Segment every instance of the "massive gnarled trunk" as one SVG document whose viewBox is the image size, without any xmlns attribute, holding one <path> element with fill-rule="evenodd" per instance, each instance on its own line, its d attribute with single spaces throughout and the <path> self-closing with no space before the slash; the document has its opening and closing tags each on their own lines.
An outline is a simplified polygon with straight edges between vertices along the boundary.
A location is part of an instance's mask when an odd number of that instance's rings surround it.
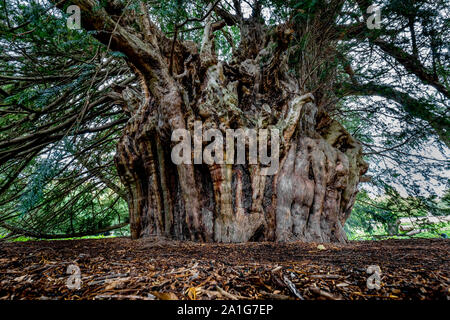
<svg viewBox="0 0 450 320">
<path fill-rule="evenodd" d="M 163 236 L 173 239 L 224 242 L 267 241 L 290 241 L 297 240 L 327 242 L 346 242 L 343 226 L 352 209 L 360 179 L 367 169 L 360 145 L 341 125 L 330 117 L 315 95 L 304 91 L 304 87 L 289 69 L 287 48 L 293 32 L 287 24 L 270 31 L 253 19 L 239 21 L 242 40 L 232 61 L 227 63 L 218 61 L 214 51 L 213 30 L 221 26 L 207 21 L 203 40 L 199 49 L 191 42 L 167 41 L 145 17 L 142 24 L 154 32 L 144 36 L 146 47 L 135 48 L 137 40 L 123 32 L 117 41 L 129 41 L 131 49 L 123 50 L 129 56 L 132 68 L 141 80 L 144 95 L 139 98 L 129 89 L 121 89 L 121 94 L 128 102 L 125 107 L 131 116 L 117 149 L 116 162 L 121 179 L 127 190 L 132 238 L 151 236 Z M 217 128 L 225 134 L 227 128 L 277 128 L 281 136 L 279 171 L 273 175 L 261 175 L 263 166 L 259 164 L 174 164 L 171 159 L 171 134 L 175 129 L 186 128 L 193 134 L 195 121 L 202 121 L 204 128 Z M 136 52 L 142 55 L 142 59 L 136 56 Z"/>
</svg>

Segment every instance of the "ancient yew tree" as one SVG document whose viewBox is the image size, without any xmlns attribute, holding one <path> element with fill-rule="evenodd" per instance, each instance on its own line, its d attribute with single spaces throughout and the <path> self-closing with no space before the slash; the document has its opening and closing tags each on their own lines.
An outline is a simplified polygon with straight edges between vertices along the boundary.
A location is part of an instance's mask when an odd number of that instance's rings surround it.
<svg viewBox="0 0 450 320">
<path fill-rule="evenodd" d="M 428 130 L 448 146 L 448 121 L 439 106 L 380 80 L 385 71 L 363 70 L 352 63 L 375 50 L 420 85 L 428 87 L 445 101 L 448 91 L 442 64 L 442 42 L 435 30 L 425 53 L 426 37 L 416 40 L 425 29 L 423 8 L 428 5 L 425 1 L 410 13 L 395 1 L 385 1 L 386 13 L 397 23 L 368 29 L 370 1 L 323 0 L 319 1 L 190 1 L 86 0 L 56 1 L 30 6 L 30 15 L 19 18 L 20 5 L 11 3 L 7 9 L 17 13 L 3 16 L 3 23 L 1 93 L 9 120 L 2 122 L 1 151 L 3 205 L 10 202 L 23 186 L 19 216 L 30 214 L 27 222 L 38 229 L 60 220 L 67 224 L 66 234 L 78 234 L 73 225 L 74 216 L 65 211 L 75 207 L 85 210 L 84 195 L 106 190 L 128 204 L 131 238 L 153 236 L 211 242 L 292 241 L 345 242 L 346 236 L 343 227 L 352 210 L 359 185 L 368 169 L 361 143 L 344 128 L 336 115 L 342 107 L 342 97 L 376 95 L 395 102 L 401 112 L 426 124 Z M 174 164 L 171 158 L 172 134 L 176 129 L 185 129 L 194 134 L 195 121 L 202 121 L 203 127 L 221 130 L 245 128 L 280 130 L 279 169 L 274 175 L 262 175 L 265 164 Z M 54 182 L 59 191 L 73 192 L 72 197 L 45 219 L 33 218 L 39 210 L 48 210 L 53 202 L 29 197 L 34 185 L 52 179 L 67 171 L 72 172 Z M 67 7 L 77 5 L 81 14 L 81 30 L 66 30 Z M 33 228 L 16 228 L 5 221 L 17 216 L 17 207 L 9 207 L 1 225 L 13 232 L 33 235 Z M 28 182 L 35 176 L 26 169 L 37 162 L 40 158 L 40 167 L 49 168 L 35 184 Z M 367 50 L 352 58 L 352 45 L 367 44 Z M 400 37 L 412 40 L 412 52 Z M 50 153 L 51 147 L 60 146 L 65 151 Z M 113 153 L 115 162 L 101 162 Z M 89 230 L 102 230 L 102 225 L 90 225 Z M 51 159 L 60 161 L 59 167 L 49 164 Z"/>
</svg>

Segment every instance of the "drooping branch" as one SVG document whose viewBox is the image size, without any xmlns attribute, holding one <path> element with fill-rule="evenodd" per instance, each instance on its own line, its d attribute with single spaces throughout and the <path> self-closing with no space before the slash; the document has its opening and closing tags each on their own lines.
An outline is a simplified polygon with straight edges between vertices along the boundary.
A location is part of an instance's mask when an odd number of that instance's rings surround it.
<svg viewBox="0 0 450 320">
<path fill-rule="evenodd" d="M 432 104 L 423 99 L 416 99 L 408 94 L 395 89 L 387 85 L 373 83 L 371 82 L 363 84 L 354 82 L 350 83 L 342 83 L 336 88 L 339 92 L 338 94 L 350 96 L 379 96 L 396 102 L 402 106 L 407 113 L 414 117 L 422 120 L 428 123 L 429 126 L 434 129 L 434 130 L 441 140 L 443 142 L 450 148 L 450 134 L 449 130 L 450 126 L 450 122 L 446 114 L 442 115 L 436 114 L 431 111 L 434 107 Z"/>
<path fill-rule="evenodd" d="M 64 234 L 45 234 L 37 232 L 27 230 L 17 227 L 11 225 L 0 221 L 0 226 L 12 232 L 13 234 L 26 236 L 38 239 L 54 239 L 75 238 L 95 235 L 126 227 L 130 222 L 126 222 L 104 228 L 97 230 L 76 233 Z"/>
<path fill-rule="evenodd" d="M 135 32 L 130 28 L 126 28 L 120 24 L 120 21 L 116 20 L 103 8 L 99 4 L 97 0 L 71 0 L 70 3 L 79 6 L 82 12 L 81 19 L 82 26 L 87 30 L 97 31 L 94 36 L 102 43 L 109 46 L 113 50 L 120 51 L 126 55 L 126 60 L 131 63 L 144 74 L 150 88 L 154 82 L 160 82 L 162 70 L 168 72 L 168 67 L 161 55 L 158 44 L 156 27 L 151 30 L 146 30 L 146 39 L 151 41 L 143 41 L 137 32 Z M 149 21 L 145 18 L 144 21 Z"/>
<path fill-rule="evenodd" d="M 369 30 L 366 23 L 364 22 L 349 27 L 348 33 L 342 33 L 348 38 L 367 39 L 372 44 L 377 46 L 385 53 L 393 58 L 409 72 L 413 74 L 425 84 L 432 86 L 448 98 L 450 97 L 450 93 L 447 87 L 439 81 L 439 79 L 435 76 L 434 72 L 428 69 L 419 59 L 418 55 L 414 53 L 418 50 L 413 48 L 413 53 L 414 54 L 410 54 L 403 49 L 380 38 L 383 35 L 387 33 L 385 31 L 381 32 L 378 30 Z M 364 19 L 365 22 L 368 18 L 367 9 L 373 4 L 373 0 L 356 0 Z"/>
<path fill-rule="evenodd" d="M 96 168 L 93 168 L 91 164 L 87 161 L 85 160 L 83 156 L 78 156 L 80 157 L 76 157 L 76 158 L 91 174 L 97 178 L 106 185 L 109 189 L 113 190 L 116 194 L 126 201 L 127 199 L 126 193 L 116 184 L 103 174 L 100 170 L 96 170 Z"/>
<path fill-rule="evenodd" d="M 431 71 L 422 64 L 415 55 L 411 55 L 402 49 L 392 44 L 378 38 L 379 39 L 369 39 L 370 42 L 378 46 L 379 48 L 392 57 L 398 62 L 409 72 L 415 75 L 424 83 L 432 86 L 448 98 L 450 98 L 450 94 L 448 90 Z"/>
</svg>

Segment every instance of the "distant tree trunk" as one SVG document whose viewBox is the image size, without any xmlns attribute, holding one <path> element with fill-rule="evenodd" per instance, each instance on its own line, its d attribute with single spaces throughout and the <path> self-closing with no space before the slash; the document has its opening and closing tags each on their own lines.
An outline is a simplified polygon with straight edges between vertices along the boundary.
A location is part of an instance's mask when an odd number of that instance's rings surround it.
<svg viewBox="0 0 450 320">
<path fill-rule="evenodd" d="M 136 63 L 131 64 L 142 81 L 145 97 L 137 102 L 130 88 L 121 89 L 121 93 L 128 102 L 126 107 L 131 116 L 117 148 L 116 161 L 118 171 L 128 194 L 131 234 L 133 239 L 150 236 L 164 236 L 172 239 L 217 242 L 274 241 L 291 241 L 346 242 L 343 226 L 352 209 L 360 178 L 368 168 L 363 160 L 361 146 L 339 123 L 331 119 L 323 107 L 319 106 L 313 95 L 306 92 L 289 70 L 286 52 L 293 32 L 287 25 L 279 25 L 275 31 L 268 32 L 253 19 L 240 23 L 242 39 L 238 52 L 230 63 L 219 62 L 214 52 L 213 32 L 217 25 L 207 20 L 204 39 L 199 50 L 193 43 L 176 41 L 172 48 L 170 40 L 165 48 L 158 40 L 161 36 L 157 33 L 147 41 L 153 46 L 158 42 L 159 52 L 166 53 L 164 58 L 149 53 L 143 60 L 131 55 L 137 52 L 146 52 L 141 47 L 123 51 Z M 208 165 L 204 164 L 176 165 L 171 161 L 171 134 L 176 129 L 187 128 L 193 136 L 194 121 L 202 121 L 204 128 L 216 128 L 225 133 L 226 128 L 278 128 L 282 137 L 280 152 L 280 167 L 276 175 L 261 176 L 262 165 Z M 125 32 L 120 40 L 127 40 Z"/>
</svg>

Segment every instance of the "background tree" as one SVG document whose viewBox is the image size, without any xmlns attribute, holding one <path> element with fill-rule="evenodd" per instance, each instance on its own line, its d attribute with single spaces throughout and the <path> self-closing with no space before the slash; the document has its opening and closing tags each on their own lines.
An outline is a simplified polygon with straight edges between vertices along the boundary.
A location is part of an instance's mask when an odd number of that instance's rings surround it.
<svg viewBox="0 0 450 320">
<path fill-rule="evenodd" d="M 14 232 L 37 235 L 59 232 L 66 234 L 94 233 L 111 223 L 123 226 L 122 208 L 127 200 L 132 238 L 152 235 L 207 241 L 289 240 L 346 241 L 343 226 L 351 212 L 362 176 L 367 170 L 366 161 L 371 161 L 374 185 L 384 187 L 393 178 L 398 180 L 398 167 L 446 184 L 448 133 L 448 7 L 444 1 L 212 1 L 118 1 L 75 0 L 71 1 L 34 1 L 24 4 L 19 1 L 3 1 L 1 11 L 1 82 L 0 159 L 2 226 Z M 178 128 L 193 130 L 193 120 L 202 120 L 205 126 L 220 129 L 243 127 L 280 129 L 283 137 L 280 172 L 274 176 L 260 176 L 261 165 L 173 165 L 170 159 L 171 133 Z M 81 7 L 82 30 L 67 30 L 65 10 L 71 3 Z M 368 7 L 373 4 L 382 6 L 382 29 L 367 29 Z M 415 151 L 430 141 L 443 155 L 424 155 Z M 419 192 L 423 182 L 405 184 L 409 192 Z"/>
</svg>

